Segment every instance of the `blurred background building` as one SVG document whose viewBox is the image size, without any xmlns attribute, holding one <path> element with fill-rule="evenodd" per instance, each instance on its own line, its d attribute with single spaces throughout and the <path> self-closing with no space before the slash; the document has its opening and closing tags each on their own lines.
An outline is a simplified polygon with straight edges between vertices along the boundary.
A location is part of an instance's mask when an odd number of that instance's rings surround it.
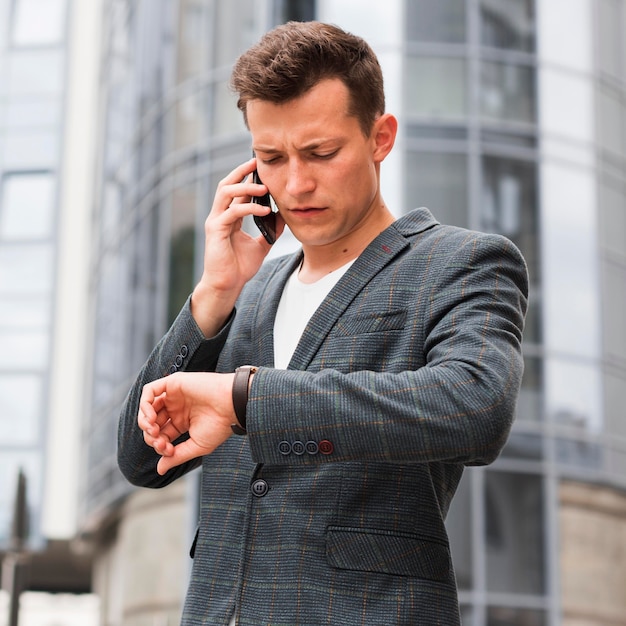
<svg viewBox="0 0 626 626">
<path fill-rule="evenodd" d="M 142 363 L 175 316 L 201 273 L 204 224 L 218 180 L 250 155 L 250 140 L 227 84 L 233 60 L 272 26 L 290 19 L 331 21 L 368 39 L 379 56 L 385 76 L 388 109 L 399 117 L 401 136 L 383 168 L 383 196 L 397 215 L 424 204 L 443 222 L 506 234 L 523 250 L 531 273 L 531 303 L 524 340 L 526 367 L 516 425 L 504 453 L 494 466 L 468 469 L 448 519 L 465 626 L 617 626 L 626 624 L 626 353 L 626 0 L 79 0 L 0 0 L 0 171 L 0 547 L 8 541 L 15 475 L 21 466 L 29 477 L 32 550 L 45 555 L 51 545 L 64 546 L 67 563 L 76 557 L 76 545 L 89 549 L 93 578 L 84 584 L 100 598 L 102 626 L 177 624 L 190 566 L 188 550 L 197 515 L 197 474 L 159 492 L 131 489 L 115 467 L 115 435 L 119 408 Z M 294 249 L 297 242 L 284 236 L 272 254 Z"/>
</svg>

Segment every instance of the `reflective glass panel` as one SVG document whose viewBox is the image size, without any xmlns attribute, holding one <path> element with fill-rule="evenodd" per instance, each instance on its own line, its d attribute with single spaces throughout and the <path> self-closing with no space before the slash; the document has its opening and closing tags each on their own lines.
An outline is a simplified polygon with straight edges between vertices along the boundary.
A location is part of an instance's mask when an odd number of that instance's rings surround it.
<svg viewBox="0 0 626 626">
<path fill-rule="evenodd" d="M 547 622 L 545 613 L 543 611 L 532 609 L 513 608 L 507 607 L 491 607 L 488 609 L 487 626 L 546 626 Z"/>
<path fill-rule="evenodd" d="M 172 322 L 189 296 L 194 286 L 194 270 L 196 233 L 195 228 L 196 217 L 197 189 L 196 185 L 190 183 L 189 185 L 175 189 L 171 197 L 172 229 L 170 241 L 170 265 L 168 311 L 168 323 Z"/>
<path fill-rule="evenodd" d="M 20 295 L 49 293 L 52 287 L 53 269 L 53 252 L 52 245 L 24 245 L 8 247 L 0 247 L 0 295 Z"/>
<path fill-rule="evenodd" d="M 463 43 L 466 41 L 466 2 L 458 0 L 407 0 L 406 5 L 406 20 L 407 36 L 409 41 L 428 42 Z"/>
<path fill-rule="evenodd" d="M 518 399 L 516 417 L 520 420 L 535 422 L 542 420 L 543 416 L 543 397 L 542 393 L 543 385 L 543 359 L 532 357 L 525 357 L 524 362 L 524 370 L 521 387 Z"/>
<path fill-rule="evenodd" d="M 450 540 L 451 552 L 459 589 L 471 589 L 473 585 L 471 527 L 472 512 L 471 507 L 471 491 L 470 474 L 466 472 L 461 481 L 451 504 L 446 520 L 446 526 Z"/>
<path fill-rule="evenodd" d="M 555 441 L 555 454 L 558 463 L 565 465 L 572 465 L 580 468 L 595 469 L 601 469 L 603 465 L 606 449 L 597 443 L 583 439 L 565 438 L 557 438 Z"/>
<path fill-rule="evenodd" d="M 482 61 L 481 66 L 481 89 L 480 93 L 481 113 L 483 119 L 487 120 L 507 122 L 530 123 L 535 123 L 535 95 L 534 72 L 532 68 L 504 62 L 492 62 Z"/>
<path fill-rule="evenodd" d="M 59 157 L 59 134 L 57 130 L 39 130 L 21 129 L 16 132 L 7 133 L 2 157 L 4 162 L 4 166 L 8 169 L 45 169 L 54 167 Z"/>
<path fill-rule="evenodd" d="M 408 57 L 406 61 L 405 108 L 408 115 L 424 116 L 436 119 L 463 119 L 467 114 L 467 68 L 466 61 L 462 59 L 439 57 Z"/>
<path fill-rule="evenodd" d="M 260 5 L 252 0 L 230 0 L 226 2 L 218 2 L 214 4 L 216 16 L 214 22 L 215 26 L 213 34 L 214 44 L 214 67 L 231 66 L 238 56 L 255 43 L 261 33 L 260 20 L 262 16 L 257 11 Z"/>
<path fill-rule="evenodd" d="M 13 53 L 9 58 L 7 83 L 5 89 L 14 96 L 53 94 L 59 94 L 62 90 L 64 63 L 64 55 L 58 50 L 27 50 Z M 0 84 L 0 94 L 4 90 Z"/>
<path fill-rule="evenodd" d="M 219 81 L 212 85 L 213 95 L 213 113 L 212 126 L 213 134 L 217 136 L 245 131 L 245 126 L 242 114 L 236 105 L 237 98 L 229 88 L 227 81 Z"/>
<path fill-rule="evenodd" d="M 316 0 L 275 0 L 275 23 L 284 23 L 290 21 L 310 21 L 315 19 Z"/>
<path fill-rule="evenodd" d="M 543 456 L 543 438 L 539 435 L 525 433 L 513 432 L 509 438 L 505 447 L 502 452 L 502 457 L 508 458 L 529 459 L 540 460 Z"/>
<path fill-rule="evenodd" d="M 485 476 L 485 511 L 487 562 L 487 579 L 488 591 L 517 593 L 543 594 L 545 590 L 544 559 L 543 506 L 543 489 L 541 479 L 535 475 L 488 471 Z"/>
<path fill-rule="evenodd" d="M 0 379 L 0 429 L 3 434 L 2 439 L 4 445 L 37 445 L 40 429 L 42 394 L 42 381 L 40 376 L 25 374 L 1 374 Z M 2 336 L 0 331 L 0 342 Z"/>
<path fill-rule="evenodd" d="M 15 0 L 13 12 L 12 39 L 13 44 L 18 46 L 47 45 L 61 42 L 64 33 L 66 0 Z"/>
<path fill-rule="evenodd" d="M 52 309 L 51 300 L 48 296 L 44 295 L 26 296 L 18 297 L 12 295 L 8 296 L 0 297 L 0 329 L 10 328 L 15 329 L 44 329 L 48 328 L 50 322 Z"/>
<path fill-rule="evenodd" d="M 603 417 L 602 404 L 602 379 L 599 367 L 584 361 L 577 361 L 565 358 L 549 357 L 545 360 L 546 374 L 546 403 L 549 418 L 559 424 L 576 427 L 597 433 L 602 426 Z"/>
<path fill-rule="evenodd" d="M 598 111 L 597 117 L 598 139 L 601 147 L 606 150 L 613 153 L 619 157 L 626 157 L 626 108 L 622 101 L 622 95 L 616 91 L 605 87 L 600 87 L 596 92 L 596 100 Z"/>
<path fill-rule="evenodd" d="M 53 175 L 49 173 L 34 173 L 32 174 L 15 174 L 7 175 L 2 181 L 2 187 L 0 199 L 0 240 L 21 240 L 50 238 L 53 233 L 53 213 L 55 194 L 55 180 Z"/>
<path fill-rule="evenodd" d="M 427 206 L 441 223 L 468 227 L 468 188 L 467 157 L 463 154 L 440 153 L 434 152 L 409 152 L 407 159 L 406 179 L 407 183 L 407 208 L 414 208 L 422 206 Z"/>
<path fill-rule="evenodd" d="M 624 7 L 623 3 L 615 0 L 598 0 L 597 20 L 598 18 L 597 31 L 598 35 L 595 40 L 597 53 L 597 60 L 602 71 L 617 79 L 624 79 L 624 56 L 623 42 L 624 20 L 623 15 Z"/>
<path fill-rule="evenodd" d="M 16 100 L 12 99 L 7 103 L 6 112 L 6 126 L 14 130 L 33 127 L 42 128 L 42 127 L 59 125 L 62 120 L 61 100 L 55 97 L 49 98 L 41 98 L 37 97 L 36 99 L 25 98 Z"/>
<path fill-rule="evenodd" d="M 22 370 L 33 370 L 42 371 L 48 364 L 50 337 L 48 332 L 39 330 L 28 331 L 0 330 L 0 367 L 9 371 Z"/>
<path fill-rule="evenodd" d="M 626 266 L 604 261 L 603 273 L 604 293 L 610 295 L 607 299 L 607 304 L 602 310 L 604 328 L 603 337 L 604 349 L 607 356 L 611 357 L 617 362 L 626 362 Z"/>
<path fill-rule="evenodd" d="M 483 46 L 517 50 L 527 52 L 533 52 L 535 45 L 534 0 L 481 0 L 480 7 L 481 29 L 481 41 Z"/>
<path fill-rule="evenodd" d="M 536 163 L 532 162 L 492 157 L 483 157 L 481 216 L 480 230 L 503 234 L 514 242 L 519 248 L 526 260 L 529 270 L 531 283 L 539 284 L 539 244 L 537 236 L 538 231 L 537 170 Z"/>
</svg>

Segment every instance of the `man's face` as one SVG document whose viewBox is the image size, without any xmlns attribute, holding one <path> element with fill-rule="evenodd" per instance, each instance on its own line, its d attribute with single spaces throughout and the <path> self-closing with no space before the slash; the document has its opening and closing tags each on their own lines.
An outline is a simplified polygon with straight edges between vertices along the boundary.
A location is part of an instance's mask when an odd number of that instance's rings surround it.
<svg viewBox="0 0 626 626">
<path fill-rule="evenodd" d="M 387 223 L 380 227 L 383 210 L 388 220 L 379 192 L 378 169 L 383 156 L 377 145 L 375 130 L 366 138 L 356 117 L 348 115 L 349 92 L 339 79 L 326 79 L 299 98 L 280 105 L 261 100 L 251 100 L 247 106 L 247 118 L 253 141 L 259 175 L 270 191 L 285 222 L 306 250 L 309 246 L 342 246 L 348 249 L 364 241 L 368 243 Z"/>
</svg>

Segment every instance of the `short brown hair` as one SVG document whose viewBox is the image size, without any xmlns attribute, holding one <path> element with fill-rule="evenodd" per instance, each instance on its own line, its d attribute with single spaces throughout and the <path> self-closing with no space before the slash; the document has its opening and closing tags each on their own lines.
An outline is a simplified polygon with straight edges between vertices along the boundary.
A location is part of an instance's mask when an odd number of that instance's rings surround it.
<svg viewBox="0 0 626 626">
<path fill-rule="evenodd" d="M 382 72 L 377 58 L 370 46 L 361 38 L 344 31 L 336 26 L 319 22 L 288 22 L 266 33 L 260 41 L 239 57 L 235 64 L 231 78 L 231 86 L 239 96 L 237 106 L 242 111 L 247 125 L 246 104 L 251 100 L 257 99 L 279 104 L 284 103 L 303 95 L 323 79 L 338 78 L 347 86 L 350 96 L 349 114 L 357 118 L 364 133 L 368 137 L 376 117 L 385 112 L 385 102 Z"/>
</svg>

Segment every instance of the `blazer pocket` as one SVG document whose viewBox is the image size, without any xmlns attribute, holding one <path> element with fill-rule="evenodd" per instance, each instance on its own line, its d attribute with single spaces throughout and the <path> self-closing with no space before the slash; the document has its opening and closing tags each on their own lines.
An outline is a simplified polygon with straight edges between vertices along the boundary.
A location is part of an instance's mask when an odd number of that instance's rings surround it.
<svg viewBox="0 0 626 626">
<path fill-rule="evenodd" d="M 339 569 L 373 572 L 421 578 L 441 582 L 449 581 L 451 574 L 451 562 L 449 548 L 442 543 L 408 534 L 399 534 L 381 530 L 332 526 L 327 528 L 326 553 L 329 564 Z"/>
<path fill-rule="evenodd" d="M 404 328 L 407 316 L 406 309 L 381 312 L 373 312 L 368 314 L 350 315 L 345 316 L 339 319 L 336 326 L 339 335 L 348 337 L 361 334 L 400 330 Z"/>
</svg>

